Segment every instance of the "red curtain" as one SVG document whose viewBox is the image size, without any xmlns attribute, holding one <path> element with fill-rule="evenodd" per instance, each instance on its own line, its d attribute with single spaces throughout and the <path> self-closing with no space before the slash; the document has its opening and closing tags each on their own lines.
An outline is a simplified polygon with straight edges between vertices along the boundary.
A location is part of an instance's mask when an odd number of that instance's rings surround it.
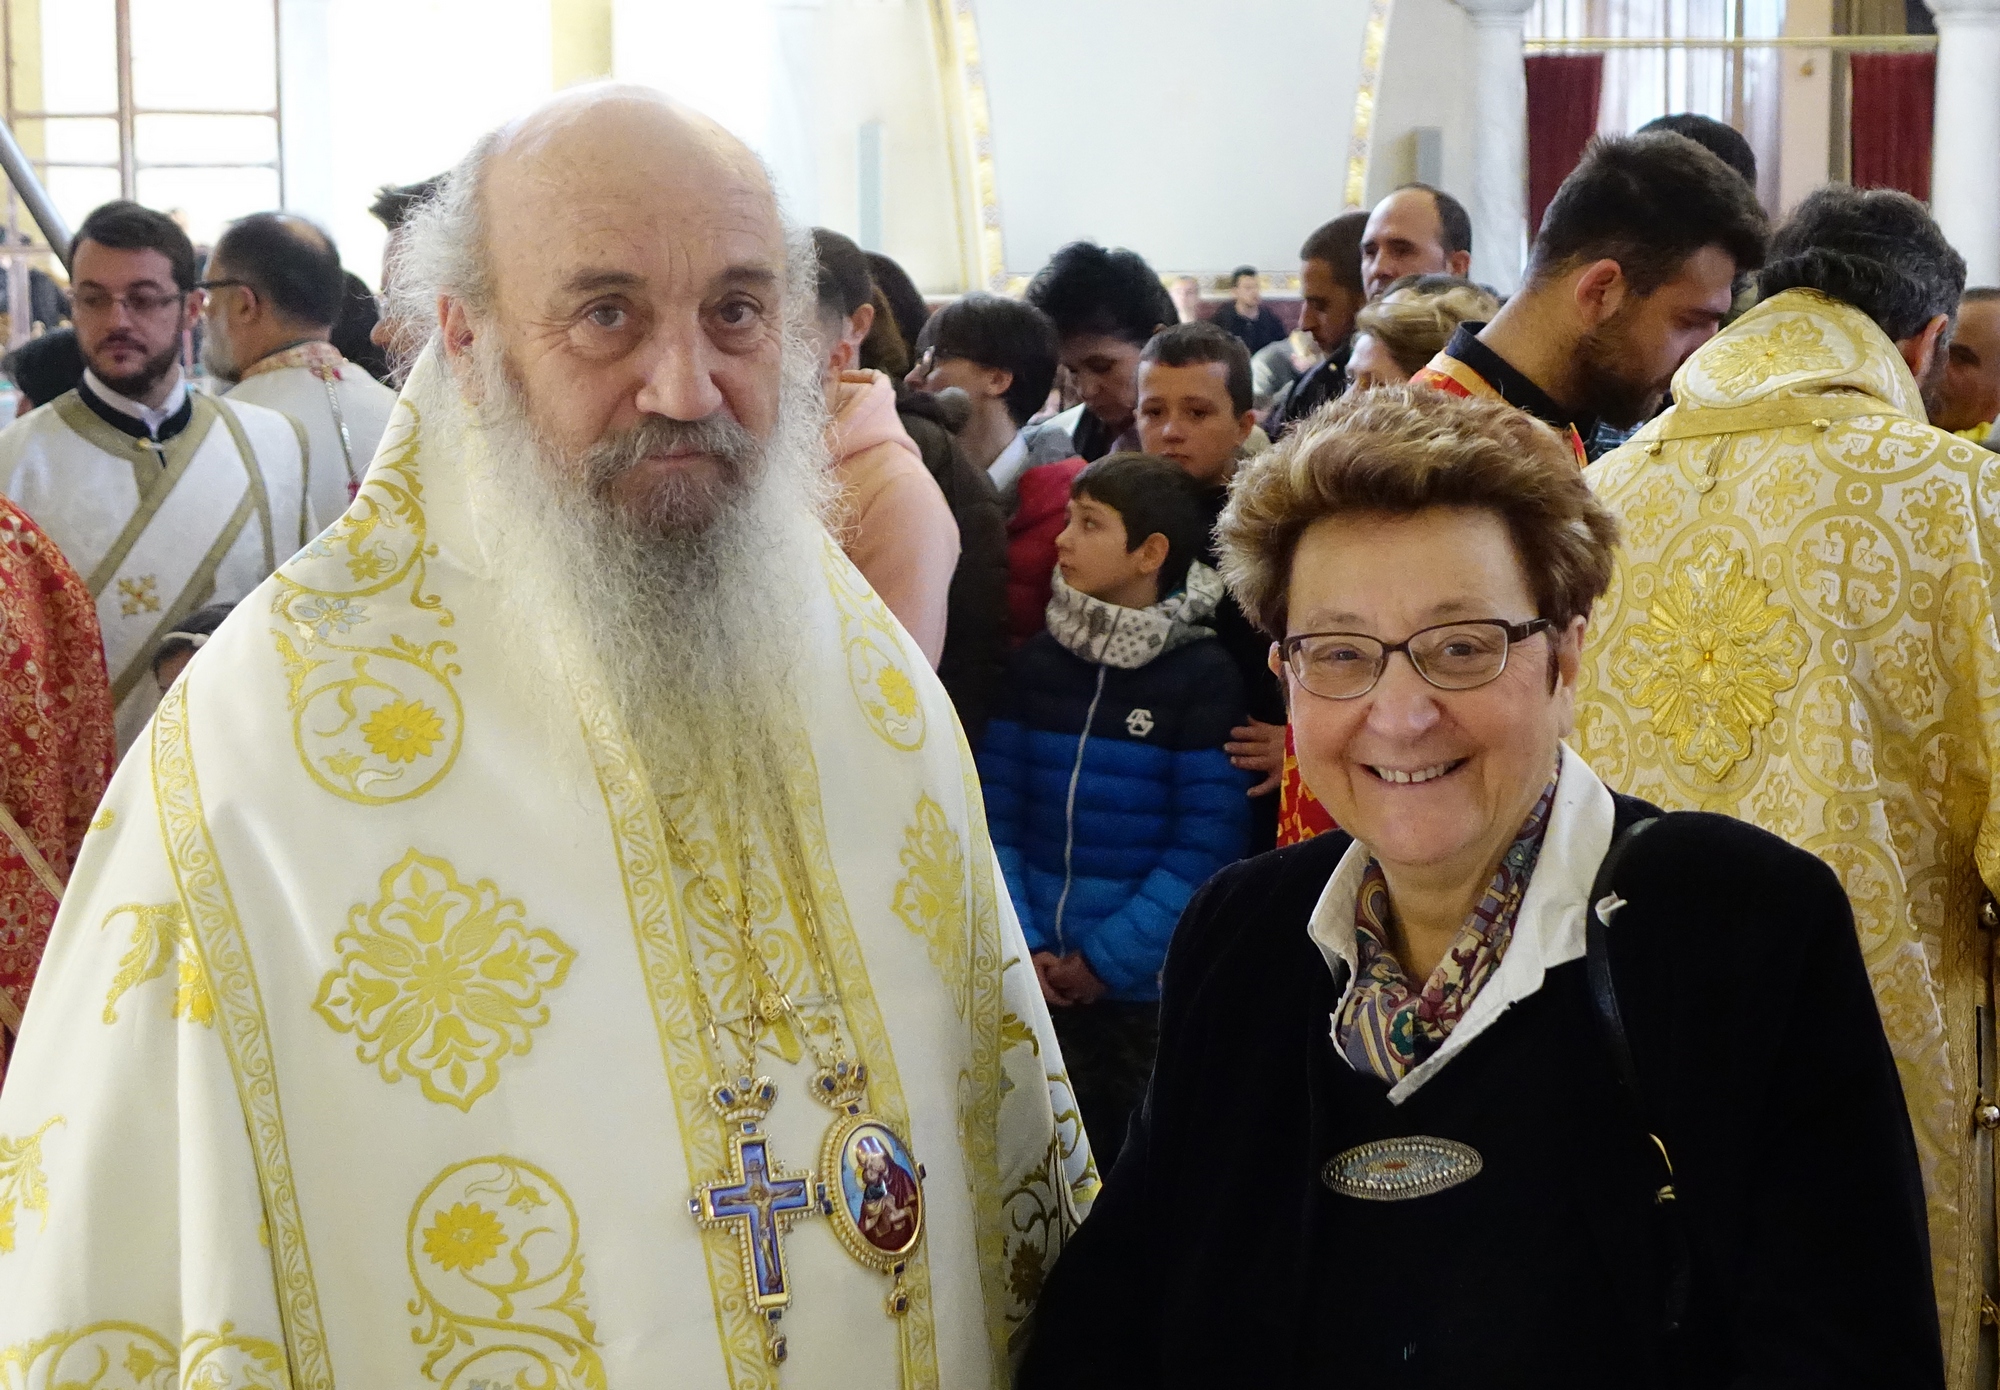
<svg viewBox="0 0 2000 1390">
<path fill-rule="evenodd" d="M 1852 80 L 1851 131 L 1851 181 L 1854 186 L 1898 189 L 1926 202 L 1930 197 L 1936 57 L 1934 53 L 1850 54 Z"/>
<path fill-rule="evenodd" d="M 1602 54 L 1580 55 L 1534 55 L 1526 58 L 1528 142 L 1529 227 L 1531 234 L 1539 228 L 1545 210 L 1565 177 L 1574 169 L 1598 124 L 1603 65 Z"/>
</svg>

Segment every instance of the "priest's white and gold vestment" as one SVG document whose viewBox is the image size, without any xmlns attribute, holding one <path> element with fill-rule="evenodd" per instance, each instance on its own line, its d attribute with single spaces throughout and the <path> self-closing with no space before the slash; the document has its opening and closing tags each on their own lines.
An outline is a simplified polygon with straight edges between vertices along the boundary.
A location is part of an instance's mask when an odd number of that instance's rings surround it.
<svg viewBox="0 0 2000 1390">
<path fill-rule="evenodd" d="M 503 624 L 462 469 L 466 440 L 427 435 L 416 406 L 442 375 L 434 357 L 421 362 L 353 508 L 244 603 L 163 701 L 84 844 L 0 1102 L 0 1386 L 197 1387 L 384 1390 L 388 1387 L 959 1387 L 1003 1384 L 1008 1346 L 1097 1184 L 1050 1025 L 987 839 L 979 789 L 949 703 L 917 649 L 828 540 L 817 560 L 793 735 L 781 741 L 812 913 L 760 854 L 741 875 L 703 822 L 662 806 L 594 679 L 571 680 L 575 721 L 531 713 L 509 671 L 529 644 Z M 701 1019 L 750 1008 L 745 957 L 707 899 L 708 874 L 753 885 L 762 968 L 796 992 L 823 950 L 882 1126 L 841 1172 L 819 1161 L 833 1113 L 806 1096 L 813 1060 L 760 1059 L 776 1090 L 753 1175 L 741 1131 L 714 1107 Z M 843 1179 L 906 1240 L 921 1180 L 921 1235 L 899 1279 L 856 1259 L 830 1209 L 769 1226 L 780 1178 L 815 1171 L 840 1202 Z M 699 1224 L 690 1201 L 733 1176 L 766 1224 Z M 781 1252 L 789 1293 L 781 1366 L 752 1280 Z"/>
<path fill-rule="evenodd" d="M 375 454 L 397 396 L 327 342 L 309 341 L 270 355 L 245 368 L 242 379 L 226 393 L 229 402 L 259 405 L 288 415 L 300 425 L 309 448 L 311 529 L 315 533 L 345 513 L 356 485 Z"/>
<path fill-rule="evenodd" d="M 193 417 L 181 432 L 159 443 L 125 434 L 98 417 L 74 390 L 0 430 L 0 490 L 31 516 L 82 576 L 96 601 L 117 715 L 118 746 L 122 755 L 138 736 L 159 697 L 149 664 L 161 637 L 190 613 L 210 603 L 239 601 L 309 539 L 303 433 L 286 415 L 254 405 L 218 402 L 198 391 L 190 392 Z"/>
<path fill-rule="evenodd" d="M 2000 888 L 2000 634 L 1996 634 L 1994 556 L 2000 555 L 2000 457 L 1929 426 L 1916 384 L 1891 340 L 1859 310 L 1808 291 L 1787 291 L 1759 305 L 1692 356 L 1674 380 L 1675 406 L 1589 470 L 1591 485 L 1619 517 L 1625 538 L 1611 589 L 1593 617 L 1574 743 L 1611 787 L 1673 809 L 1701 809 L 1745 818 L 1823 857 L 1845 885 L 1908 1103 L 1929 1198 L 1932 1251 L 1950 1385 L 1972 1385 L 1984 1274 L 1980 1183 L 1991 1181 L 1988 1132 L 1980 1129 L 1977 1019 L 1994 939 L 1978 925 L 1983 895 Z M 1758 1019 L 1715 1020 L 1759 1047 Z M 1717 941 L 1717 968 L 1728 968 L 1728 943 Z"/>
</svg>

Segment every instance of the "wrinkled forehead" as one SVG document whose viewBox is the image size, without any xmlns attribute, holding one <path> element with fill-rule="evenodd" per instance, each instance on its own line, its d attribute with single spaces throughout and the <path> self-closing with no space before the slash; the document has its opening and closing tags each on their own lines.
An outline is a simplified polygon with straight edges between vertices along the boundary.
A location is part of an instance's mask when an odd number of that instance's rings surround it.
<svg viewBox="0 0 2000 1390">
<path fill-rule="evenodd" d="M 786 267 L 785 237 L 774 197 L 754 159 L 692 132 L 651 138 L 551 139 L 497 157 L 484 191 L 495 290 L 503 310 L 534 311 L 575 285 L 616 282 L 660 302 L 702 298 L 727 279 L 757 278 L 781 289 Z"/>
</svg>

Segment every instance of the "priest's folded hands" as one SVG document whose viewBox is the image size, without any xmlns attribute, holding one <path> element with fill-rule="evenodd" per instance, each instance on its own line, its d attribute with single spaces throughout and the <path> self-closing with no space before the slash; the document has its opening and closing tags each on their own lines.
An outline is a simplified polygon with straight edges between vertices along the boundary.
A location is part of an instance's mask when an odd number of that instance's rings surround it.
<svg viewBox="0 0 2000 1390">
<path fill-rule="evenodd" d="M 1246 612 L 1274 637 L 1304 779 L 1343 829 L 1223 871 L 1187 907 L 1165 966 L 1159 1051 L 1148 1093 L 1093 1211 L 1048 1278 L 1020 1379 L 1023 1390 L 1131 1385 L 1942 1387 L 1944 1382 L 1917 1152 L 1845 894 L 1819 858 L 1728 816 L 1660 810 L 1610 789 L 1567 747 L 1589 611 L 1609 583 L 1617 528 L 1552 430 L 1505 404 L 1395 386 L 1339 402 L 1243 469 L 1220 527 L 1225 575 Z"/>
<path fill-rule="evenodd" d="M 811 243 L 782 225 L 768 178 L 750 151 L 709 122 L 640 89 L 572 90 L 478 144 L 400 234 L 391 286 L 425 346 L 347 513 L 241 602 L 168 691 L 122 765 L 78 855 L 0 1101 L 0 1385 L 275 1387 L 997 1386 L 1053 1257 L 1087 1211 L 1098 1182 L 1027 950 L 997 872 L 973 764 L 930 664 L 829 538 Z"/>
</svg>

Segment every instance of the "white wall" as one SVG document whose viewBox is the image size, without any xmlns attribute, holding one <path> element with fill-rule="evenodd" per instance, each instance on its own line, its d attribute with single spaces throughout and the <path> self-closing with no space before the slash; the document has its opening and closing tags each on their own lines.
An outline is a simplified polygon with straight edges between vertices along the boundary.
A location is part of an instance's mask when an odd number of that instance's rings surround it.
<svg viewBox="0 0 2000 1390">
<path fill-rule="evenodd" d="M 1081 237 L 1138 250 L 1160 272 L 1223 272 L 1244 261 L 1276 274 L 1296 272 L 1298 246 L 1308 232 L 1340 211 L 1369 0 L 1100 0 L 978 0 L 978 14 L 1009 273 L 1030 275 L 1058 246 Z"/>
<path fill-rule="evenodd" d="M 966 288 L 938 64 L 925 3 L 915 0 L 613 0 L 614 71 L 619 78 L 657 87 L 701 110 L 750 144 L 770 165 L 788 215 L 858 237 L 860 227 L 858 143 L 861 126 L 873 120 L 882 124 L 882 245 L 925 290 L 952 291 Z"/>
<path fill-rule="evenodd" d="M 411 183 L 438 173 L 457 161 L 483 132 L 529 110 L 547 97 L 552 83 L 548 0 L 351 0 L 332 0 L 319 33 L 287 29 L 282 36 L 286 59 L 288 123 L 319 120 L 327 133 L 325 174 L 297 168 L 287 170 L 295 207 L 324 221 L 339 245 L 345 265 L 372 285 L 377 285 L 384 231 L 366 211 L 379 185 Z M 301 64 L 312 64 L 316 43 L 325 75 L 319 99 L 331 108 L 317 112 L 294 106 L 290 89 Z"/>
<path fill-rule="evenodd" d="M 1442 129 L 1442 188 L 1470 206 L 1473 171 L 1473 61 L 1471 25 L 1466 13 L 1448 0 L 1392 0 L 1377 85 L 1366 199 L 1370 206 L 1398 186 L 1416 178 L 1413 132 L 1422 126 Z"/>
</svg>

